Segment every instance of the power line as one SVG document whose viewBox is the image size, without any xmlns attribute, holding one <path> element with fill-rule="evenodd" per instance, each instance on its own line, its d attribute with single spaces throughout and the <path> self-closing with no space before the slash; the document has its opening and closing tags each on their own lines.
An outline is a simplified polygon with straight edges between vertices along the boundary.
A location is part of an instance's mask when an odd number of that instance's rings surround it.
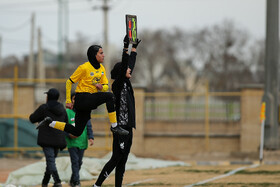
<svg viewBox="0 0 280 187">
<path fill-rule="evenodd" d="M 44 6 L 45 8 L 46 4 L 48 6 L 57 6 L 57 1 L 55 0 L 52 1 L 48 0 L 40 0 L 42 1 L 37 0 L 33 1 L 25 2 L 22 0 L 18 2 L 11 3 L 11 1 L 8 2 L 10 3 L 0 3 L 0 9 L 15 8 L 16 8 L 20 7 L 20 9 L 23 5 L 36 7 L 40 7 Z M 88 2 L 88 0 L 82 0 L 72 1 L 68 0 L 68 3 L 81 3 Z"/>
<path fill-rule="evenodd" d="M 23 13 L 30 12 L 30 8 L 36 8 L 41 7 L 45 8 L 52 6 L 53 8 L 48 10 L 44 9 L 45 10 L 39 10 L 41 15 L 41 13 L 57 12 L 57 0 L 53 0 L 53 3 L 50 3 L 50 0 L 40 0 L 42 1 L 35 0 L 37 1 L 27 2 L 21 1 L 17 3 L 0 3 L 0 10 L 1 10 L 0 14 L 11 14 L 11 11 L 15 11 L 17 12 L 12 12 L 13 15 Z M 88 11 L 92 11 L 92 7 L 91 0 L 68 0 L 67 2 L 72 5 L 75 4 L 75 6 L 73 7 L 71 7 L 71 13 Z M 83 6 L 84 7 L 76 6 L 76 5 L 78 4 Z M 26 6 L 25 10 L 21 8 L 24 6 Z M 123 2 L 123 0 L 118 0 L 118 2 Z M 121 3 L 118 3 L 118 7 L 120 4 Z"/>
<path fill-rule="evenodd" d="M 53 0 L 54 4 L 51 4 L 49 0 L 40 0 L 42 1 L 37 0 L 32 2 L 25 2 L 21 0 L 22 1 L 18 2 L 10 3 L 10 0 L 9 3 L 0 4 L 1 8 L 0 6 L 0 9 L 15 8 L 22 7 L 23 5 L 30 6 L 44 6 L 44 8 L 47 4 L 49 6 L 52 5 L 56 5 L 56 2 L 54 1 Z"/>
<path fill-rule="evenodd" d="M 5 44 L 13 45 L 17 45 L 18 47 L 19 43 L 21 45 L 29 45 L 29 41 L 25 40 L 18 40 L 6 38 L 2 38 L 2 41 L 5 41 Z"/>
<path fill-rule="evenodd" d="M 9 32 L 15 32 L 28 26 L 29 26 L 30 22 L 30 18 L 27 18 L 29 19 L 25 21 L 19 25 L 12 27 L 8 27 L 10 28 L 6 27 L 0 26 L 0 30 L 6 31 Z"/>
</svg>

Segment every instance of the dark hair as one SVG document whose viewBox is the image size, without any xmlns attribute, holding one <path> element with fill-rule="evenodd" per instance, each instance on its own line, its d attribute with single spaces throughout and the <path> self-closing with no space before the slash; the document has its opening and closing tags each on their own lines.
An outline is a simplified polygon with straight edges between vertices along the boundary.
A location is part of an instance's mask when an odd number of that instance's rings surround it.
<svg viewBox="0 0 280 187">
<path fill-rule="evenodd" d="M 120 69 L 121 69 L 121 62 L 117 62 L 119 63 L 116 63 L 111 71 L 111 79 L 116 79 L 118 77 Z"/>
</svg>

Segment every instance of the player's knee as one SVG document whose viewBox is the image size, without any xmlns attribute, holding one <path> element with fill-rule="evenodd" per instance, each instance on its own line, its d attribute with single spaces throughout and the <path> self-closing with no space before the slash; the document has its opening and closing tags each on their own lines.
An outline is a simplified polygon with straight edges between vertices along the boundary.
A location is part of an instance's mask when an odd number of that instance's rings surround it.
<svg viewBox="0 0 280 187">
<path fill-rule="evenodd" d="M 109 92 L 109 97 L 111 102 L 115 102 L 115 95 L 113 93 Z"/>
</svg>

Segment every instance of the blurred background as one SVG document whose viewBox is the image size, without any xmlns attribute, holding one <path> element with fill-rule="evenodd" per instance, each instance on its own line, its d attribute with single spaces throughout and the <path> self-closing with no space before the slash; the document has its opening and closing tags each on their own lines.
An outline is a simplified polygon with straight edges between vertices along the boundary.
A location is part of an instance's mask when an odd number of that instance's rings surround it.
<svg viewBox="0 0 280 187">
<path fill-rule="evenodd" d="M 122 42 L 125 32 L 125 14 L 134 14 L 138 16 L 138 35 L 142 42 L 138 49 L 139 54 L 137 72 L 133 81 L 141 83 L 147 87 L 149 91 L 159 90 L 178 91 L 193 91 L 201 79 L 208 79 L 210 84 L 210 90 L 217 91 L 233 91 L 239 88 L 241 83 L 263 83 L 264 65 L 264 51 L 266 4 L 264 0 L 229 1 L 215 0 L 206 1 L 202 0 L 176 0 L 172 1 L 166 0 L 161 1 L 157 0 L 148 1 L 132 0 L 17 0 L 10 1 L 0 1 L 0 41 L 1 69 L 14 64 L 34 66 L 35 67 L 40 59 L 46 67 L 57 66 L 61 72 L 50 77 L 57 77 L 66 78 L 72 73 L 71 68 L 78 65 L 87 60 L 86 53 L 88 47 L 92 44 L 100 44 L 106 48 L 106 66 L 110 67 L 121 59 Z M 34 78 L 38 76 L 33 69 L 29 67 L 29 71 L 19 71 L 22 77 Z M 5 78 L 9 72 L 4 70 L 0 75 Z M 46 71 L 48 77 L 50 72 Z"/>
<path fill-rule="evenodd" d="M 35 127 L 28 123 L 28 115 L 45 101 L 44 91 L 52 87 L 58 88 L 61 92 L 60 102 L 65 103 L 65 82 L 78 66 L 87 60 L 86 51 L 91 44 L 101 44 L 105 51 L 105 64 L 108 76 L 111 68 L 116 62 L 120 61 L 125 33 L 125 14 L 137 15 L 137 28 L 138 36 L 142 41 L 137 49 L 137 61 L 132 80 L 135 90 L 137 113 L 137 127 L 133 152 L 139 155 L 181 158 L 194 154 L 213 153 L 228 155 L 241 155 L 245 154 L 256 157 L 259 151 L 261 128 L 260 116 L 261 103 L 265 94 L 270 92 L 269 87 L 264 94 L 266 77 L 265 59 L 267 24 L 267 1 L 263 0 L 115 0 L 12 0 L 8 1 L 0 0 L 0 70 L 1 104 L 0 109 L 1 153 L 23 153 L 36 150 L 36 135 Z M 104 106 L 93 112 L 93 127 L 97 137 L 96 146 L 88 154 L 96 154 L 97 150 L 109 151 L 111 138 Z M 270 112 L 274 113 L 266 127 L 266 148 L 273 150 L 278 149 L 278 96 L 268 103 L 274 103 Z M 274 16 L 277 23 L 276 34 L 278 34 L 278 12 Z M 24 137 L 34 137 L 34 140 L 23 141 Z M 270 79 L 277 79 L 276 86 L 278 94 L 278 79 L 276 75 Z M 271 66 L 275 70 L 278 74 L 278 66 Z M 280 6 L 276 0 L 277 10 Z"/>
</svg>

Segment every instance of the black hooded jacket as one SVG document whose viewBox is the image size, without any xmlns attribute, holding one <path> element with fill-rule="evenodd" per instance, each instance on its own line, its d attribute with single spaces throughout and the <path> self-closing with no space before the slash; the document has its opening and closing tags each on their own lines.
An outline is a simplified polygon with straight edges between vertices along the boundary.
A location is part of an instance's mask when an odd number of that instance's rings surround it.
<svg viewBox="0 0 280 187">
<path fill-rule="evenodd" d="M 30 115 L 29 120 L 33 123 L 39 122 L 43 120 L 47 116 L 51 117 L 54 121 L 68 122 L 67 114 L 65 109 L 63 105 L 56 100 L 48 100 L 46 104 L 41 105 Z M 61 149 L 64 149 L 66 146 L 65 133 L 62 131 L 52 128 L 48 126 L 43 126 L 39 128 L 37 140 L 37 144 L 42 147 L 53 147 Z"/>
<path fill-rule="evenodd" d="M 136 128 L 135 118 L 135 101 L 133 88 L 130 81 L 126 76 L 126 72 L 128 67 L 130 67 L 133 71 L 133 69 L 136 59 L 137 52 L 131 52 L 130 56 L 127 53 L 123 52 L 122 60 L 123 61 L 116 64 L 115 65 L 111 72 L 111 78 L 115 80 L 114 81 L 112 85 L 112 90 L 115 96 L 116 100 L 116 107 L 117 117 L 119 117 L 119 112 L 121 96 L 121 92 L 125 83 L 127 84 L 128 90 L 126 97 L 127 97 L 128 117 L 128 126 L 132 128 Z"/>
</svg>

